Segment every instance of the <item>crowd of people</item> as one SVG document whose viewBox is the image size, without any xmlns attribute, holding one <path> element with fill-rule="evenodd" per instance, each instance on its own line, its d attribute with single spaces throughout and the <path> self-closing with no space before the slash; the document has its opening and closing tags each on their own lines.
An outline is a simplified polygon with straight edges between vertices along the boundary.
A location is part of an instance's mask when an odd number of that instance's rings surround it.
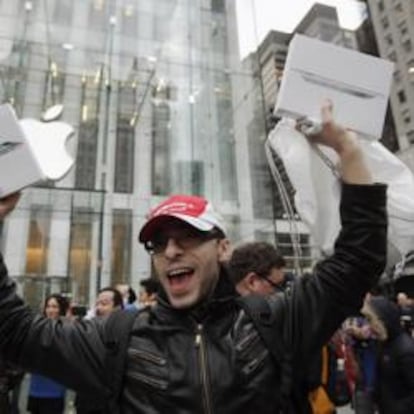
<svg viewBox="0 0 414 414">
<path fill-rule="evenodd" d="M 62 295 L 54 294 L 47 298 L 41 314 L 34 314 L 16 293 L 15 284 L 8 276 L 6 267 L 0 255 L 0 351 L 4 361 L 32 374 L 28 406 L 33 414 L 61 413 L 65 392 L 69 388 L 77 393 L 76 406 L 79 414 L 181 413 L 237 413 L 332 414 L 339 404 L 350 402 L 357 413 L 403 414 L 414 413 L 414 342 L 402 315 L 407 316 L 409 301 L 399 308 L 395 300 L 372 294 L 385 265 L 387 238 L 386 185 L 374 183 L 355 134 L 335 123 L 330 102 L 322 106 L 322 128 L 310 140 L 328 146 L 337 153 L 342 184 L 340 212 L 342 227 L 335 244 L 333 254 L 319 262 L 308 275 L 297 277 L 286 274 L 286 260 L 274 246 L 261 242 L 250 242 L 232 249 L 222 218 L 208 200 L 198 196 L 173 195 L 152 210 L 139 234 L 139 240 L 151 257 L 155 277 L 142 282 L 138 298 L 130 286 L 120 285 L 103 288 L 98 292 L 95 306 L 84 316 L 74 316 Z M 0 199 L 0 218 L 4 218 L 17 205 L 19 194 Z M 349 398 L 339 394 L 339 378 L 344 378 Z"/>
<path fill-rule="evenodd" d="M 140 286 L 138 298 L 132 287 L 127 284 L 118 284 L 113 287 L 108 286 L 99 290 L 95 304 L 89 309 L 85 306 L 71 304 L 66 292 L 49 294 L 45 299 L 40 313 L 44 316 L 53 320 L 64 318 L 80 322 L 84 319 L 108 317 L 111 313 L 117 310 L 131 310 L 155 305 L 159 284 L 154 278 L 146 278 L 139 282 Z M 67 395 L 67 388 L 52 379 L 36 373 L 30 373 L 26 408 L 24 412 L 28 412 L 32 414 L 64 414 Z M 25 372 L 17 366 L 2 358 L 0 353 L 0 414 L 20 414 L 19 401 L 20 388 Z M 100 414 L 104 411 L 91 409 L 87 404 L 83 405 L 82 398 L 75 398 L 76 414 Z"/>
</svg>

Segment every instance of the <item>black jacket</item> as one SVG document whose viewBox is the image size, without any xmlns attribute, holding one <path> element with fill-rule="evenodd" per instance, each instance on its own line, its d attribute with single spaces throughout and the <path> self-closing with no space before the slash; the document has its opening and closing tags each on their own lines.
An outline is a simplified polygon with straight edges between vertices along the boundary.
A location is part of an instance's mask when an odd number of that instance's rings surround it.
<svg viewBox="0 0 414 414">
<path fill-rule="evenodd" d="M 402 328 L 400 324 L 400 312 L 397 305 L 382 297 L 373 297 L 370 302 L 371 307 L 384 324 L 387 331 L 388 336 L 386 341 L 380 345 L 380 349 L 376 382 L 376 390 L 375 394 L 380 414 L 410 414 L 414 413 L 414 340 Z"/>
<path fill-rule="evenodd" d="M 150 413 L 188 414 L 201 413 L 227 414 L 244 413 L 277 413 L 280 374 L 278 365 L 274 364 L 251 321 L 238 305 L 237 298 L 223 271 L 212 299 L 191 312 L 172 309 L 165 300 L 146 318 L 137 319 L 132 334 L 127 357 L 121 405 L 123 414 Z M 307 361 L 328 339 L 347 315 L 355 314 L 360 308 L 364 294 L 377 280 L 385 266 L 386 240 L 385 185 L 361 186 L 343 184 L 341 207 L 342 229 L 335 246 L 335 254 L 317 265 L 313 274 L 296 283 L 291 295 L 274 316 L 274 329 L 280 334 L 275 337 L 281 339 L 286 321 L 291 321 L 292 351 L 295 376 L 299 377 Z M 0 347 L 13 359 L 30 371 L 36 371 L 54 379 L 70 388 L 87 393 L 98 401 L 110 397 L 111 386 L 106 382 L 105 359 L 105 322 L 89 321 L 79 323 L 57 322 L 33 315 L 15 294 L 14 284 L 8 279 L 5 267 L 0 263 Z M 279 299 L 269 299 L 273 310 L 280 305 Z"/>
</svg>

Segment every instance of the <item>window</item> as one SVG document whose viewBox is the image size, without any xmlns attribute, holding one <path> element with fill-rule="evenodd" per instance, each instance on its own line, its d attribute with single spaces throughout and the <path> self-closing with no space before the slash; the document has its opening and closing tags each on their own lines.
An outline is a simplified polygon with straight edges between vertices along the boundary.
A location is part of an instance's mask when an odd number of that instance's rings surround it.
<svg viewBox="0 0 414 414">
<path fill-rule="evenodd" d="M 398 91 L 397 95 L 400 103 L 405 103 L 406 101 L 406 95 L 404 90 L 399 90 L 401 91 Z"/>
<path fill-rule="evenodd" d="M 54 105 L 63 102 L 64 97 L 65 83 L 65 76 L 62 72 L 57 69 L 56 63 L 53 62 L 50 68 L 45 75 L 45 83 L 42 106 L 43 110 L 44 111 Z"/>
<path fill-rule="evenodd" d="M 131 283 L 131 262 L 132 230 L 132 210 L 113 209 L 112 232 L 112 246 L 111 269 L 111 278 L 112 276 L 111 284 L 115 285 L 118 283 Z"/>
<path fill-rule="evenodd" d="M 170 126 L 171 118 L 171 113 L 169 104 L 162 101 L 158 103 L 153 103 L 152 120 L 152 138 L 153 142 L 152 149 L 152 193 L 159 195 L 167 195 L 171 190 L 171 150 L 171 130 Z"/>
<path fill-rule="evenodd" d="M 132 193 L 133 189 L 134 158 L 134 148 L 135 128 L 131 124 L 131 120 L 122 116 L 118 116 L 115 156 L 114 191 L 122 193 Z"/>
<path fill-rule="evenodd" d="M 384 16 L 381 21 L 382 23 L 383 28 L 386 29 L 389 27 L 389 20 L 387 16 Z"/>
<path fill-rule="evenodd" d="M 96 118 L 92 120 L 89 120 L 80 124 L 78 138 L 78 144 L 76 164 L 75 187 L 81 189 L 88 189 L 92 190 L 95 189 L 96 168 L 97 152 L 98 122 Z"/>
<path fill-rule="evenodd" d="M 408 32 L 407 22 L 406 21 L 402 21 L 398 26 L 400 30 L 401 35 L 403 36 L 407 34 Z"/>
<path fill-rule="evenodd" d="M 121 29 L 123 34 L 127 36 L 136 37 L 137 33 L 137 19 L 138 19 L 136 10 L 136 6 L 132 4 L 126 4 L 123 9 Z"/>
<path fill-rule="evenodd" d="M 211 8 L 212 12 L 219 13 L 224 13 L 225 9 L 225 0 L 211 0 Z"/>
<path fill-rule="evenodd" d="M 395 70 L 393 74 L 394 81 L 396 82 L 400 82 L 401 80 L 401 72 L 399 70 Z"/>
<path fill-rule="evenodd" d="M 378 8 L 379 11 L 382 12 L 384 11 L 384 1 L 382 0 L 378 0 L 377 4 Z"/>
<path fill-rule="evenodd" d="M 402 43 L 403 49 L 404 47 L 405 52 L 410 53 L 412 50 L 412 45 L 411 40 L 408 39 Z"/>
<path fill-rule="evenodd" d="M 173 162 L 176 179 L 175 185 L 177 186 L 178 192 L 195 194 L 199 195 L 204 194 L 205 190 L 204 165 L 203 161 L 194 160 L 179 160 Z"/>
<path fill-rule="evenodd" d="M 409 108 L 404 108 L 404 109 L 401 113 L 403 119 L 406 124 L 410 124 L 411 120 L 411 116 Z"/>
<path fill-rule="evenodd" d="M 74 4 L 73 0 L 60 0 L 56 2 L 54 2 L 55 6 L 53 14 L 53 17 L 54 23 L 61 24 L 67 26 L 71 24 L 73 10 L 74 8 Z"/>
<path fill-rule="evenodd" d="M 393 44 L 393 38 L 391 34 L 387 34 L 385 37 L 385 40 L 388 46 L 392 46 Z"/>
<path fill-rule="evenodd" d="M 395 51 L 393 51 L 389 53 L 388 56 L 389 60 L 393 61 L 394 62 L 398 61 L 397 60 L 397 56 Z"/>
<path fill-rule="evenodd" d="M 81 96 L 80 121 L 78 136 L 78 144 L 76 161 L 75 186 L 80 189 L 95 189 L 96 170 L 98 146 L 98 115 L 99 91 L 100 85 L 95 83 L 93 80 L 88 82 L 88 79 L 82 79 Z"/>
<path fill-rule="evenodd" d="M 29 230 L 26 254 L 26 273 L 36 275 L 45 275 L 47 272 L 47 263 L 49 243 L 50 217 L 50 206 L 33 205 L 31 208 Z"/>
<path fill-rule="evenodd" d="M 401 2 L 400 3 L 399 1 L 395 3 L 394 7 L 395 11 L 399 12 L 399 13 L 403 12 L 403 8 Z"/>
<path fill-rule="evenodd" d="M 73 280 L 77 289 L 75 296 L 78 303 L 89 303 L 89 287 L 91 272 L 92 244 L 92 232 L 94 221 L 97 218 L 92 209 L 85 207 L 74 207 L 72 214 L 72 219 L 70 237 L 69 275 Z"/>
</svg>

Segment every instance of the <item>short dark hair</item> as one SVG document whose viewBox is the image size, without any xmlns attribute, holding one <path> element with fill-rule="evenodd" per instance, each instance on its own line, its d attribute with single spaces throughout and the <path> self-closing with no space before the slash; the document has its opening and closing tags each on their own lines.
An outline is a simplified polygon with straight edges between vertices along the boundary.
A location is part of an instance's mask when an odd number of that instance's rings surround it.
<svg viewBox="0 0 414 414">
<path fill-rule="evenodd" d="M 105 292 L 112 292 L 113 294 L 113 303 L 114 307 L 117 307 L 118 306 L 123 309 L 124 308 L 123 299 L 121 293 L 116 289 L 112 287 L 105 287 L 101 289 L 100 289 L 98 293 L 99 294 Z"/>
<path fill-rule="evenodd" d="M 262 277 L 267 277 L 273 268 L 282 268 L 286 266 L 286 262 L 284 258 L 272 244 L 265 242 L 247 242 L 235 248 L 229 261 L 228 265 L 230 277 L 234 284 L 238 284 L 248 273 L 253 272 Z"/>
<path fill-rule="evenodd" d="M 149 278 L 141 280 L 140 282 L 140 286 L 144 288 L 145 290 L 149 295 L 153 294 L 157 294 L 159 290 L 160 286 L 159 282 L 153 278 L 149 277 Z"/>
<path fill-rule="evenodd" d="M 137 300 L 137 296 L 135 290 L 131 287 L 129 285 L 128 289 L 128 293 L 127 302 L 128 304 L 132 304 Z"/>
</svg>

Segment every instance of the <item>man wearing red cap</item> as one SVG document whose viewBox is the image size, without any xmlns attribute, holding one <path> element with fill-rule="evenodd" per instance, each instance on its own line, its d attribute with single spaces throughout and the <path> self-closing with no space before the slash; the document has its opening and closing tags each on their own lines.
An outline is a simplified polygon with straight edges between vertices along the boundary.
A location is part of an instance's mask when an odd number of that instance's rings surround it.
<svg viewBox="0 0 414 414">
<path fill-rule="evenodd" d="M 317 265 L 313 274 L 295 284 L 288 294 L 266 301 L 269 311 L 264 322 L 275 333 L 272 355 L 229 280 L 223 263 L 228 257 L 229 246 L 221 218 L 204 198 L 189 196 L 173 196 L 152 211 L 138 238 L 149 252 L 162 289 L 156 306 L 142 312 L 136 317 L 130 333 L 127 351 L 122 355 L 111 382 L 107 376 L 108 355 L 117 351 L 116 342 L 108 341 L 108 322 L 87 321 L 75 324 L 65 321 L 53 322 L 34 316 L 16 295 L 13 282 L 8 278 L 5 266 L 0 261 L 0 348 L 8 357 L 30 371 L 36 371 L 72 388 L 86 393 L 99 404 L 114 400 L 114 377 L 123 381 L 116 407 L 111 405 L 111 413 L 170 413 L 190 414 L 280 413 L 286 406 L 281 395 L 286 384 L 284 372 L 289 371 L 293 388 L 299 382 L 309 356 L 321 348 L 345 317 L 359 311 L 365 293 L 377 280 L 385 264 L 386 240 L 386 186 L 373 184 L 355 135 L 334 123 L 330 103 L 322 108 L 323 122 L 322 131 L 311 138 L 332 148 L 339 154 L 341 175 L 343 180 L 341 207 L 342 230 L 336 242 L 334 254 Z M 17 200 L 12 197 L 0 201 L 0 218 L 13 208 Z M 281 350 L 280 358 L 273 358 L 276 349 Z M 283 355 L 289 355 L 289 365 L 280 361 L 287 360 Z"/>
</svg>

